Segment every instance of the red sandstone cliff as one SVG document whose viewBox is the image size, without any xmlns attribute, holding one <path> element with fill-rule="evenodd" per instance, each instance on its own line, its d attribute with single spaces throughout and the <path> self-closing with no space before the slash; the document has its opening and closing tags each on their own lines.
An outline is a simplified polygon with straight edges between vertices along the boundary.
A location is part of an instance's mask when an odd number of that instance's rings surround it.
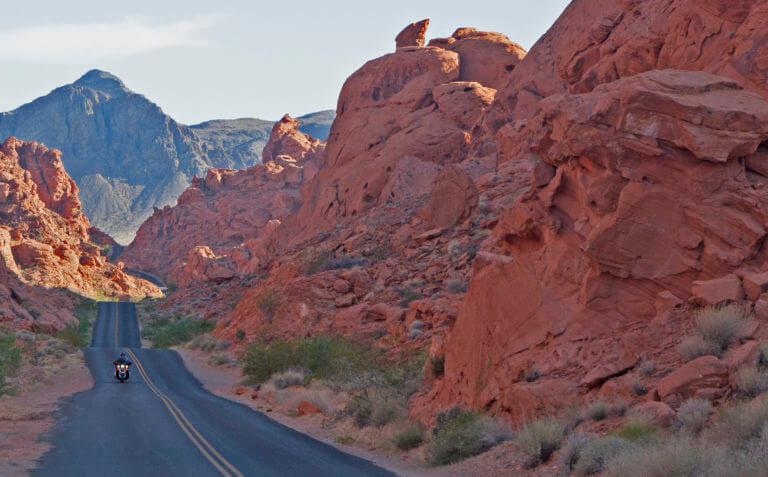
<svg viewBox="0 0 768 477">
<path fill-rule="evenodd" d="M 101 254 L 100 248 L 90 242 L 91 227 L 82 210 L 77 187 L 63 168 L 59 151 L 49 149 L 41 144 L 9 138 L 0 147 L 0 277 L 0 295 L 5 297 L 1 322 L 20 327 L 60 328 L 73 317 L 67 312 L 56 309 L 61 307 L 61 299 L 47 289 L 64 288 L 89 296 L 141 296 L 161 293 L 156 287 L 144 281 L 126 275 L 119 266 L 109 263 Z"/>
<path fill-rule="evenodd" d="M 528 54 L 502 35 L 461 28 L 449 38 L 424 42 L 425 21 L 410 25 L 398 36 L 396 52 L 366 63 L 345 82 L 319 171 L 302 187 L 300 208 L 250 245 L 249 279 L 230 286 L 200 285 L 193 292 L 208 294 L 210 301 L 192 307 L 209 316 L 227 315 L 214 333 L 231 340 L 330 332 L 379 337 L 379 344 L 395 351 L 404 346 L 428 348 L 432 357 L 445 357 L 445 375 L 428 379 L 413 403 L 413 415 L 425 418 L 457 404 L 523 418 L 601 396 L 630 396 L 625 374 L 646 357 L 674 369 L 682 363 L 673 346 L 690 330 L 695 307 L 728 299 L 756 304 L 758 320 L 768 319 L 768 279 L 759 279 L 768 267 L 765 250 L 768 161 L 767 1 L 625 1 L 575 0 Z M 768 331 L 757 325 L 745 339 L 764 338 Z M 203 261 L 220 260 L 215 251 L 196 251 Z M 534 382 L 524 378 L 533 365 L 540 377 Z M 191 290 L 177 297 L 179 304 L 191 296 Z M 719 387 L 712 395 L 722 396 L 728 389 Z"/>
</svg>

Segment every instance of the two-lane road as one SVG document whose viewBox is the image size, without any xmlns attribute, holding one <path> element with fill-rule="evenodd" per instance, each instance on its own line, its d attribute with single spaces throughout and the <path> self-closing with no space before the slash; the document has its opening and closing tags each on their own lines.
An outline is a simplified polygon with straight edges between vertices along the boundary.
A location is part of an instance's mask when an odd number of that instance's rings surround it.
<svg viewBox="0 0 768 477">
<path fill-rule="evenodd" d="M 63 407 L 57 423 L 48 436 L 54 447 L 45 455 L 34 475 L 47 476 L 175 476 L 203 475 L 246 476 L 392 476 L 390 472 L 290 429 L 247 407 L 208 393 L 186 368 L 177 352 L 168 350 L 141 349 L 134 303 L 99 302 L 99 311 L 93 334 L 92 347 L 85 350 L 85 358 L 96 383 L 91 390 L 74 395 Z M 114 377 L 112 363 L 123 350 L 132 362 L 130 380 L 121 384 Z"/>
</svg>

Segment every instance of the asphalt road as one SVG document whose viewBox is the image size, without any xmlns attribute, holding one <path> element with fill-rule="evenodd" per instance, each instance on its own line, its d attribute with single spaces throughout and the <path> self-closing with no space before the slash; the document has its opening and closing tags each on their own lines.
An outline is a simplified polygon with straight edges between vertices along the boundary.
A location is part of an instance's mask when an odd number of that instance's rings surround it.
<svg viewBox="0 0 768 477">
<path fill-rule="evenodd" d="M 91 347 L 85 350 L 85 358 L 96 383 L 92 389 L 72 396 L 62 408 L 57 422 L 45 439 L 54 445 L 44 456 L 33 475 L 46 476 L 312 476 L 389 476 L 393 474 L 365 460 L 352 456 L 286 427 L 247 407 L 216 396 L 206 391 L 185 367 L 177 352 L 169 350 L 141 349 L 134 303 L 101 302 Z M 130 380 L 120 384 L 114 377 L 113 363 L 123 349 L 132 362 Z"/>
</svg>

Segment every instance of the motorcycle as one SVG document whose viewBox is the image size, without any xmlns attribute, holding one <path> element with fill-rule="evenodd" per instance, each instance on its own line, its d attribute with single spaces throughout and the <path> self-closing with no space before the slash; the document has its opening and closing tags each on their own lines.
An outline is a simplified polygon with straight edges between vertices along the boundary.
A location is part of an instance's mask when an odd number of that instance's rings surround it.
<svg viewBox="0 0 768 477">
<path fill-rule="evenodd" d="M 129 364 L 119 363 L 116 365 L 115 376 L 121 383 L 126 381 L 130 377 L 129 370 Z"/>
</svg>

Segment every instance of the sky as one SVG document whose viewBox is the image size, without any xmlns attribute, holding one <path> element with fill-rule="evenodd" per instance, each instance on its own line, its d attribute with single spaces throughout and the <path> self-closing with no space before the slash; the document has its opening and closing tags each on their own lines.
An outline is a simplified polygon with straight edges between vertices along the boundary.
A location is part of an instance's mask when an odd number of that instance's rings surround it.
<svg viewBox="0 0 768 477">
<path fill-rule="evenodd" d="M 107 70 L 122 79 L 127 87 L 146 96 L 180 123 L 193 124 L 212 119 L 251 117 L 276 119 L 287 113 L 296 116 L 325 109 L 334 109 L 343 81 L 367 61 L 394 51 L 394 37 L 406 24 L 426 18 L 431 20 L 426 38 L 449 36 L 456 28 L 469 26 L 503 33 L 528 50 L 551 25 L 570 1 L 566 0 L 480 0 L 472 2 L 450 0 L 322 1 L 190 0 L 131 0 L 126 2 L 81 0 L 54 1 L 26 0 L 3 5 L 3 21 L 0 30 L 0 111 L 8 111 L 73 81 L 92 68 Z"/>
</svg>

